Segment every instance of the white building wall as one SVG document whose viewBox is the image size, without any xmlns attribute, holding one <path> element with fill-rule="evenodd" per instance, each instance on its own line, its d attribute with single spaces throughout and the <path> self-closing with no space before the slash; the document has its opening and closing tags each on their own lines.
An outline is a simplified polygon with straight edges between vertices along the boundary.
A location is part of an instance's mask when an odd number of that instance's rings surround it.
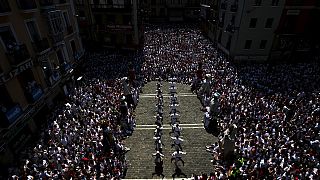
<svg viewBox="0 0 320 180">
<path fill-rule="evenodd" d="M 274 32 L 278 26 L 284 6 L 285 0 L 279 0 L 278 6 L 272 6 L 270 1 L 265 0 L 261 0 L 261 6 L 255 6 L 255 0 L 238 0 L 238 9 L 236 13 L 230 12 L 230 6 L 233 4 L 234 0 L 222 1 L 220 2 L 228 2 L 227 10 L 225 11 L 226 15 L 225 16 L 224 27 L 222 30 L 222 34 L 220 46 L 222 50 L 223 50 L 233 58 L 236 60 L 267 60 L 270 52 L 274 36 Z M 230 33 L 225 31 L 227 26 L 232 19 L 232 15 L 235 15 L 235 29 L 234 33 Z M 257 18 L 257 23 L 255 28 L 249 28 L 251 18 Z M 266 22 L 268 18 L 273 18 L 272 28 L 265 28 Z M 231 46 L 229 52 L 226 47 L 228 40 L 230 34 L 232 37 Z M 245 49 L 245 47 L 246 40 L 252 40 L 251 49 Z M 260 44 L 261 40 L 267 40 L 266 46 L 264 49 L 260 49 Z M 220 10 L 220 18 L 224 10 Z M 217 34 L 217 40 L 219 35 L 219 30 Z"/>
</svg>

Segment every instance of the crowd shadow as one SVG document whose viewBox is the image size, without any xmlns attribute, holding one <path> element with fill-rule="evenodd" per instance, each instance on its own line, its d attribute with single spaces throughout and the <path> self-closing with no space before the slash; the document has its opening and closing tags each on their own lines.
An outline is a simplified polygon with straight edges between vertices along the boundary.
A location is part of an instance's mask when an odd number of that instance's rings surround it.
<svg viewBox="0 0 320 180">
<path fill-rule="evenodd" d="M 174 175 L 173 173 L 172 176 L 173 179 L 176 177 L 180 178 L 182 176 L 185 178 L 187 178 L 187 175 L 184 173 L 182 171 L 180 167 L 176 166 L 175 169 Z"/>
</svg>

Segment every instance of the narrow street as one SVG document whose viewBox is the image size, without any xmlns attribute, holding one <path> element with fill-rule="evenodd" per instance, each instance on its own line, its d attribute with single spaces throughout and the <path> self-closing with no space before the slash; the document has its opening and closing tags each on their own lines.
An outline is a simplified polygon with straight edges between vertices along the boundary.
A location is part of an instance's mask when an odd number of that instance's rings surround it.
<svg viewBox="0 0 320 180">
<path fill-rule="evenodd" d="M 190 179 L 192 173 L 207 172 L 213 171 L 210 162 L 211 155 L 205 151 L 205 146 L 214 142 L 215 137 L 209 134 L 203 129 L 202 119 L 201 105 L 195 95 L 189 92 L 189 86 L 180 84 L 177 86 L 179 105 L 181 126 L 183 129 L 181 134 L 184 141 L 182 145 L 183 151 L 188 153 L 182 157 L 185 163 L 184 168 L 180 162 L 179 164 L 181 169 Z M 127 159 L 129 162 L 129 166 L 126 179 L 144 178 L 142 179 L 151 178 L 154 171 L 154 158 L 151 153 L 155 153 L 153 135 L 155 128 L 154 122 L 155 108 L 155 96 L 156 82 L 150 82 L 144 87 L 143 92 L 140 96 L 140 101 L 136 111 L 137 126 L 132 136 L 126 140 L 126 145 L 132 149 L 127 154 Z M 168 104 L 169 99 L 165 96 L 168 94 L 168 83 L 165 81 L 162 88 L 165 102 L 164 109 L 164 121 L 163 137 L 164 149 L 163 154 L 165 155 L 164 160 L 164 172 L 165 178 L 172 178 L 175 169 L 174 164 L 170 162 L 171 154 L 174 150 L 171 146 L 172 140 L 169 134 L 171 127 L 169 123 L 170 120 L 168 114 L 169 109 Z M 155 175 L 153 178 L 161 178 Z"/>
</svg>

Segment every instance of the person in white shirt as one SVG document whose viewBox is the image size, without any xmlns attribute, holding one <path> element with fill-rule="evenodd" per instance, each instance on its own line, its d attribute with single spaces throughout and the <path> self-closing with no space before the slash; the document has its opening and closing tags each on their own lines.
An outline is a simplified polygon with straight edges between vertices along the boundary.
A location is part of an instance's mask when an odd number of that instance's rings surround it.
<svg viewBox="0 0 320 180">
<path fill-rule="evenodd" d="M 180 123 L 181 122 L 177 119 L 181 116 L 177 113 L 174 113 L 170 114 L 171 119 L 171 123 L 172 125 L 178 123 L 176 122 Z"/>
<path fill-rule="evenodd" d="M 164 145 L 161 140 L 162 139 L 159 139 L 155 140 L 155 150 L 160 152 L 161 154 L 162 152 L 162 150 Z"/>
<path fill-rule="evenodd" d="M 184 167 L 184 163 L 185 163 L 182 159 L 182 155 L 185 155 L 186 153 L 187 152 L 183 152 L 178 150 L 179 151 L 174 151 L 176 152 L 172 153 L 171 162 L 171 164 L 173 160 L 176 166 L 177 166 L 178 161 L 181 161 Z"/>
<path fill-rule="evenodd" d="M 159 126 L 157 126 L 154 132 L 154 137 L 160 137 L 160 139 L 163 133 L 162 130 L 163 128 Z"/>
<path fill-rule="evenodd" d="M 155 123 L 156 125 L 161 127 L 163 123 L 163 117 L 162 117 L 158 114 L 154 117 L 156 118 Z"/>
<path fill-rule="evenodd" d="M 183 151 L 181 144 L 184 140 L 183 139 L 178 137 L 178 136 L 174 137 L 171 137 L 172 140 L 173 138 L 173 144 L 172 142 L 171 148 L 174 147 L 175 147 L 175 150 L 178 151 L 178 150 Z"/>
<path fill-rule="evenodd" d="M 170 94 L 172 95 L 168 98 L 170 99 L 170 104 L 179 104 L 178 101 L 178 99 L 176 95 L 174 94 Z"/>
<path fill-rule="evenodd" d="M 180 105 L 178 104 L 171 104 L 169 105 L 170 109 L 170 112 L 173 111 L 177 110 L 177 107 Z"/>
<path fill-rule="evenodd" d="M 178 136 L 178 138 L 181 134 L 182 129 L 179 125 L 179 123 L 175 123 L 177 124 L 172 125 L 172 131 L 170 132 L 169 133 L 170 136 L 173 132 L 174 136 Z"/>
</svg>

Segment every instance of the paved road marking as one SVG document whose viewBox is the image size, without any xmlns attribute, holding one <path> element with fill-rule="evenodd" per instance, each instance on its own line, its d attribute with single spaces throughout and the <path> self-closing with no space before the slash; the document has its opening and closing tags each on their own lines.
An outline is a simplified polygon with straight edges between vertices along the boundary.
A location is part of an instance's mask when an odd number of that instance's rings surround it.
<svg viewBox="0 0 320 180">
<path fill-rule="evenodd" d="M 188 180 L 192 178 L 175 178 L 173 179 L 180 180 Z M 125 180 L 142 180 L 140 179 L 122 179 Z M 156 179 L 142 179 L 145 180 L 158 180 Z M 161 180 L 166 180 L 167 178 L 165 178 Z M 171 179 L 173 178 L 168 178 L 170 179 Z"/>
<path fill-rule="evenodd" d="M 178 124 L 183 127 L 184 126 L 203 126 L 203 123 L 198 123 L 200 124 Z M 136 127 L 154 127 L 157 125 L 151 124 L 142 125 L 144 124 L 140 125 L 136 125 Z M 172 126 L 169 124 L 165 124 L 162 126 Z"/>
<path fill-rule="evenodd" d="M 151 128 L 153 127 L 144 127 L 146 128 L 142 127 L 138 127 L 134 129 L 137 130 L 155 130 L 155 127 Z M 181 127 L 184 129 L 206 129 L 202 126 L 197 126 L 199 127 Z M 169 127 L 163 127 L 163 130 L 170 130 L 173 128 Z"/>
<path fill-rule="evenodd" d="M 152 96 L 156 96 L 158 94 L 152 93 L 146 94 L 142 93 L 140 95 Z M 180 95 L 195 95 L 192 93 L 179 93 L 175 94 L 179 96 Z M 162 93 L 162 95 L 170 96 L 170 94 L 168 93 Z"/>
<path fill-rule="evenodd" d="M 197 95 L 193 94 L 187 94 L 183 95 L 178 95 L 178 97 L 197 97 Z M 139 98 L 151 98 L 149 97 L 155 98 L 156 95 L 140 95 Z M 170 95 L 163 95 L 163 97 L 170 97 Z"/>
</svg>

